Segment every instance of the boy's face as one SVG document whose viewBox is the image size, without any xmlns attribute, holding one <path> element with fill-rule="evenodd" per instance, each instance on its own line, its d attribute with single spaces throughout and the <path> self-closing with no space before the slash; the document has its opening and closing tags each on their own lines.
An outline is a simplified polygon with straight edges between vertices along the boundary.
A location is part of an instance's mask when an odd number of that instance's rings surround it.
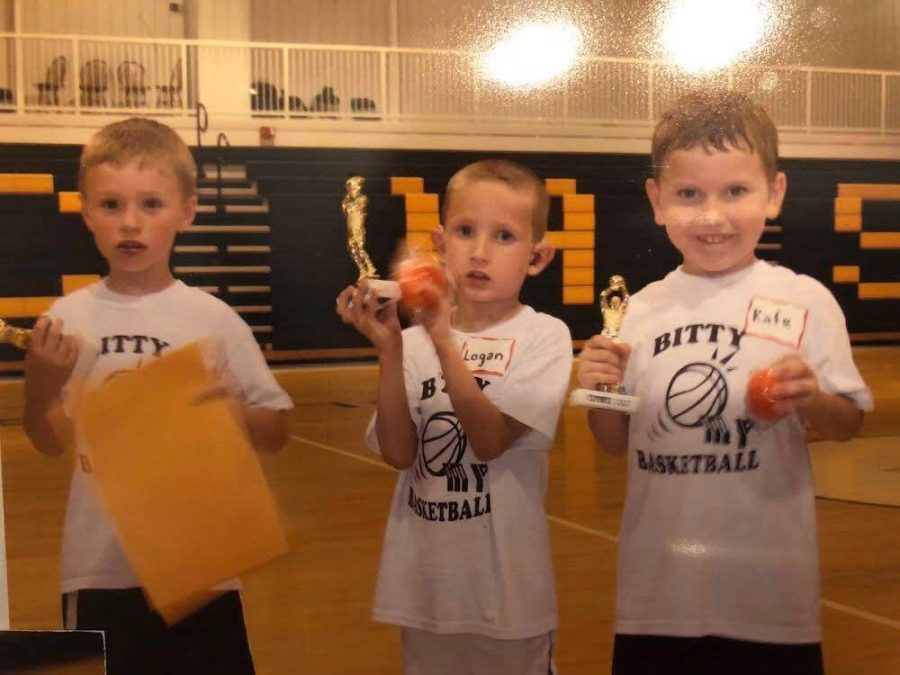
<svg viewBox="0 0 900 675">
<path fill-rule="evenodd" d="M 763 232 L 766 220 L 777 217 L 785 194 L 786 178 L 780 171 L 773 180 L 769 180 L 758 155 L 745 149 L 729 146 L 727 151 L 708 150 L 698 146 L 687 150 L 681 149 L 669 153 L 659 178 L 646 180 L 646 190 L 653 208 L 656 223 L 665 226 L 669 239 L 683 256 L 683 268 L 686 273 L 705 276 L 721 275 L 746 267 L 756 259 L 755 248 Z"/>
<path fill-rule="evenodd" d="M 143 166 L 135 161 L 120 167 L 105 163 L 92 168 L 86 174 L 82 211 L 83 218 L 95 239 L 98 249 L 110 265 L 110 283 L 126 282 L 132 290 L 148 292 L 164 289 L 172 279 L 169 267 L 169 257 L 176 234 L 190 226 L 196 210 L 196 197 L 185 197 L 173 171 L 150 164 Z"/>
<path fill-rule="evenodd" d="M 517 305 L 520 290 L 526 276 L 538 274 L 552 259 L 553 249 L 544 242 L 534 242 L 532 223 L 535 198 L 531 192 L 514 190 L 501 182 L 486 180 L 471 180 L 458 187 L 454 193 L 443 223 L 443 230 L 436 235 L 435 242 L 445 261 L 449 273 L 456 283 L 458 304 L 486 304 L 498 307 Z"/>
</svg>

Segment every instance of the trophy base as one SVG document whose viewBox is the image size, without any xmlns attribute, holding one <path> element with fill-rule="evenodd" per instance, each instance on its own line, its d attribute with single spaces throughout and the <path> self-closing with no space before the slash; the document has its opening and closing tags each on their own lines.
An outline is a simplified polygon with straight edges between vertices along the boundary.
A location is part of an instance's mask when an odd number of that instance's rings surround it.
<svg viewBox="0 0 900 675">
<path fill-rule="evenodd" d="M 401 298 L 401 291 L 400 284 L 396 281 L 377 279 L 368 279 L 368 286 L 375 297 L 387 300 L 394 300 Z"/>
<path fill-rule="evenodd" d="M 571 392 L 569 399 L 569 405 L 598 409 L 602 409 L 627 414 L 634 413 L 638 409 L 640 398 L 613 391 L 582 389 L 577 389 Z"/>
</svg>

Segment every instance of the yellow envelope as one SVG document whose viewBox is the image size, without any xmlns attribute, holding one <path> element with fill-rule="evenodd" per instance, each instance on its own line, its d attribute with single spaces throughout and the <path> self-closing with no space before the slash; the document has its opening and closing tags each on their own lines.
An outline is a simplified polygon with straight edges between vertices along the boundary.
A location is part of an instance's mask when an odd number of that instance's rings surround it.
<svg viewBox="0 0 900 675">
<path fill-rule="evenodd" d="M 216 382 L 214 376 L 205 369 L 200 346 L 192 343 L 144 367 L 119 375 L 97 389 L 83 392 L 75 403 L 75 424 L 88 452 L 88 460 L 126 552 L 151 603 L 171 626 L 216 596 L 209 589 L 289 551 L 273 499 L 250 441 L 226 399 L 215 398 L 194 404 L 197 395 Z"/>
</svg>

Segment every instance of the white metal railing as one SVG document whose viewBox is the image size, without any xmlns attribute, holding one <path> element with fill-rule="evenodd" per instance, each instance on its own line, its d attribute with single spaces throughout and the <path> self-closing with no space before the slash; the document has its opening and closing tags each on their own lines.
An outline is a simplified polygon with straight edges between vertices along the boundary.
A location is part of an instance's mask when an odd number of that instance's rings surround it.
<svg viewBox="0 0 900 675">
<path fill-rule="evenodd" d="M 301 120 L 317 118 L 462 123 L 507 122 L 529 124 L 551 123 L 556 130 L 586 125 L 650 125 L 660 110 L 699 81 L 662 62 L 638 59 L 585 57 L 569 76 L 542 88 L 520 92 L 496 86 L 482 77 L 477 54 L 463 51 L 203 40 L 155 40 L 88 36 L 0 33 L 0 111 L 26 116 L 51 112 L 72 114 L 149 112 L 155 114 L 189 114 L 201 100 L 211 115 L 244 118 L 258 116 Z M 737 66 L 717 77 L 749 92 L 766 106 L 780 128 L 794 131 L 900 133 L 900 72 L 802 67 Z"/>
</svg>

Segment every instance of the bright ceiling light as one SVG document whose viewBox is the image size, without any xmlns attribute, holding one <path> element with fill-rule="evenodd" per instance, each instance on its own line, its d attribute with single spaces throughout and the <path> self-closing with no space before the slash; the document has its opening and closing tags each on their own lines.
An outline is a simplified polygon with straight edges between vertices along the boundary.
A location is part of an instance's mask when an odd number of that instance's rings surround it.
<svg viewBox="0 0 900 675">
<path fill-rule="evenodd" d="M 537 22 L 520 25 L 511 30 L 483 56 L 482 69 L 486 77 L 510 86 L 527 88 L 544 84 L 566 73 L 576 62 L 582 43 L 582 34 L 573 24 L 565 22 Z"/>
<path fill-rule="evenodd" d="M 742 54 L 756 45 L 769 30 L 772 20 L 772 11 L 768 0 L 673 0 L 662 17 L 661 44 L 670 59 L 683 70 L 696 74 L 718 70 L 731 64 Z"/>
</svg>

